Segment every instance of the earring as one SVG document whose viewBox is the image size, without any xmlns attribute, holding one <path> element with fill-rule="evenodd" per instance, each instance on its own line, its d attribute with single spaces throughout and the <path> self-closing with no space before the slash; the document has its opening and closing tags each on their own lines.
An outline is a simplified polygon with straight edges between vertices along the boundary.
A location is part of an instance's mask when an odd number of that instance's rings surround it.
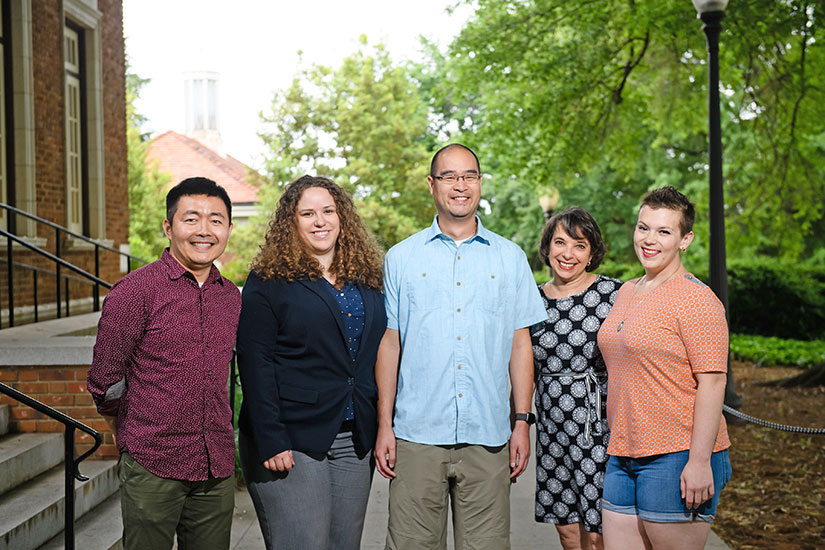
<svg viewBox="0 0 825 550">
<path fill-rule="evenodd" d="M 588 268 L 591 264 L 592 259 L 588 261 L 587 266 Z"/>
</svg>

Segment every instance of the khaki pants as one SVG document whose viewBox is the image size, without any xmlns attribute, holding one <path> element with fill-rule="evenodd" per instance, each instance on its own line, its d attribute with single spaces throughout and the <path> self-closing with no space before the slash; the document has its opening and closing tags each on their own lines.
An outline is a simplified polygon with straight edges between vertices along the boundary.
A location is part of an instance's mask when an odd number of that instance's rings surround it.
<svg viewBox="0 0 825 550">
<path fill-rule="evenodd" d="M 179 550 L 225 550 L 229 548 L 234 500 L 234 482 L 232 477 L 202 481 L 190 481 L 161 478 L 148 471 L 127 453 L 122 453 L 118 473 L 121 484 L 121 502 L 124 532 L 124 549 L 129 550 L 171 550 L 175 533 Z"/>
<path fill-rule="evenodd" d="M 397 443 L 395 471 L 397 477 L 390 481 L 389 498 L 389 520 L 386 550 L 446 550 L 448 500 L 451 506 L 456 550 L 509 550 L 510 512 L 509 445 L 493 448 L 477 445 L 435 446 L 414 443 L 398 439 Z"/>
</svg>

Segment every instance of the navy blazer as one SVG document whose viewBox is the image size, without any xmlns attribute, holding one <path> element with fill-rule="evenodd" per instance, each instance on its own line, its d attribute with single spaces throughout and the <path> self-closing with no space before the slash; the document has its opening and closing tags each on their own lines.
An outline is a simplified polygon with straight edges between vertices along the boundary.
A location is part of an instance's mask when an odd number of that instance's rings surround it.
<svg viewBox="0 0 825 550">
<path fill-rule="evenodd" d="M 254 439 L 260 463 L 286 450 L 321 453 L 329 450 L 344 419 L 349 398 L 353 400 L 357 439 L 367 451 L 374 445 L 377 429 L 377 389 L 374 373 L 378 347 L 386 328 L 387 320 L 382 293 L 361 284 L 357 285 L 362 297 L 365 314 L 364 329 L 355 360 L 351 359 L 347 346 L 343 316 L 339 307 L 323 280 L 287 282 L 283 280 L 265 280 L 252 271 L 243 287 L 242 304 L 237 339 L 238 360 L 243 392 L 243 399 L 239 421 L 240 431 Z"/>
</svg>

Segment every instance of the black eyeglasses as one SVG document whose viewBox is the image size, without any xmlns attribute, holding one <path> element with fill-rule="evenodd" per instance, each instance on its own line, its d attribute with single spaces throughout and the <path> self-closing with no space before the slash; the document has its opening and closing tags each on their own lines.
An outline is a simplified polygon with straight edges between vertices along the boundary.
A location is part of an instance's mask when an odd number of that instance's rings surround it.
<svg viewBox="0 0 825 550">
<path fill-rule="evenodd" d="M 454 175 L 450 175 L 440 176 L 435 176 L 435 179 L 449 184 L 453 184 L 463 179 L 465 183 L 472 184 L 476 183 L 481 179 L 481 175 L 475 174 Z"/>
</svg>

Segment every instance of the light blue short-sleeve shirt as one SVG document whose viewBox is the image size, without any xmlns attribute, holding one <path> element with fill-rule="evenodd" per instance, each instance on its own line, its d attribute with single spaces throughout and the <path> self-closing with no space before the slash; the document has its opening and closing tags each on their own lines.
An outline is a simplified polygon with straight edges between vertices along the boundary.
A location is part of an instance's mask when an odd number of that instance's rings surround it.
<svg viewBox="0 0 825 550">
<path fill-rule="evenodd" d="M 399 330 L 402 349 L 394 417 L 395 437 L 418 443 L 447 445 L 465 443 L 497 447 L 510 439 L 509 366 L 514 331 L 544 321 L 546 313 L 524 252 L 512 242 L 484 228 L 479 220 L 476 234 L 458 245 L 440 230 L 436 218 L 431 226 L 394 246 L 385 257 L 385 297 L 389 328 Z"/>
</svg>

